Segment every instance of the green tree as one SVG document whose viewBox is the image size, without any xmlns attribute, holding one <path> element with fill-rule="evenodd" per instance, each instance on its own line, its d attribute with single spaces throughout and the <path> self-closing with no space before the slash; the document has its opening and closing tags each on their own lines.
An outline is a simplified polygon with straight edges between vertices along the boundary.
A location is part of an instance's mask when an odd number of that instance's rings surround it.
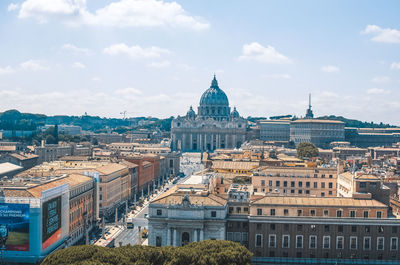
<svg viewBox="0 0 400 265">
<path fill-rule="evenodd" d="M 139 245 L 114 248 L 107 248 L 95 246 L 77 246 L 59 250 L 50 255 L 43 261 L 42 265 L 62 265 L 70 264 L 91 265 L 97 264 L 118 265 L 116 264 L 153 265 L 166 264 L 173 265 L 250 265 L 252 254 L 247 248 L 235 242 L 219 240 L 207 240 L 199 242 L 194 242 L 182 247 L 175 247 L 167 246 L 163 247 L 143 246 Z"/>
<path fill-rule="evenodd" d="M 319 152 L 317 147 L 312 143 L 306 142 L 302 142 L 304 143 L 300 143 L 297 148 L 297 156 L 302 159 L 306 157 L 309 158 L 318 156 L 318 154 Z"/>
<path fill-rule="evenodd" d="M 57 143 L 55 138 L 54 137 L 54 136 L 49 134 L 49 135 L 46 136 L 46 143 L 49 144 L 55 144 Z"/>
</svg>

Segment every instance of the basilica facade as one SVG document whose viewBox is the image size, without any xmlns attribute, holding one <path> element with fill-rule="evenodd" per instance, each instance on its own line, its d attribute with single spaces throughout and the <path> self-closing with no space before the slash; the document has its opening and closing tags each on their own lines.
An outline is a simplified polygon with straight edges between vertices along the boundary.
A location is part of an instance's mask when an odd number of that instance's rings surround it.
<svg viewBox="0 0 400 265">
<path fill-rule="evenodd" d="M 205 91 L 201 97 L 197 115 L 191 106 L 186 116 L 176 118 L 172 120 L 171 128 L 172 150 L 180 150 L 185 152 L 190 151 L 196 152 L 201 151 L 211 151 L 222 148 L 239 148 L 246 138 L 247 120 L 240 116 L 235 107 L 231 112 L 228 99 L 224 91 L 219 88 L 218 83 L 214 75 L 210 88 Z"/>
</svg>

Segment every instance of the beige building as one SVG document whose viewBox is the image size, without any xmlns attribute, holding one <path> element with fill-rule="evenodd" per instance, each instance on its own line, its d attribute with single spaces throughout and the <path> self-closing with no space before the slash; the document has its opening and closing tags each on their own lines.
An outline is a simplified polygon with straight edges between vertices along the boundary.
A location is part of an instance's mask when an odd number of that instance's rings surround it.
<svg viewBox="0 0 400 265">
<path fill-rule="evenodd" d="M 289 196 L 303 196 L 326 197 L 336 197 L 337 171 L 336 167 L 331 168 L 315 167 L 287 167 L 262 167 L 253 172 L 252 179 L 253 191 L 256 193 L 271 193 Z"/>
</svg>

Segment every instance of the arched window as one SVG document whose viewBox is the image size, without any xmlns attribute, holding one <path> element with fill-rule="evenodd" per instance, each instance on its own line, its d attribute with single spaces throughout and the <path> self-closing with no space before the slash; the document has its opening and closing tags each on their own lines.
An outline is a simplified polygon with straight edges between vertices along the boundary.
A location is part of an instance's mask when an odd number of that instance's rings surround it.
<svg viewBox="0 0 400 265">
<path fill-rule="evenodd" d="M 190 243 L 190 236 L 188 232 L 183 232 L 182 235 L 182 246 L 186 245 L 186 244 Z"/>
</svg>

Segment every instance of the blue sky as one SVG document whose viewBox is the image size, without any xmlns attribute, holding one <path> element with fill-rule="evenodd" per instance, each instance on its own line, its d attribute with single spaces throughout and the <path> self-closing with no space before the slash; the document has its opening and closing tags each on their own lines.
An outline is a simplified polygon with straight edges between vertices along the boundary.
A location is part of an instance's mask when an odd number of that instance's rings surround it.
<svg viewBox="0 0 400 265">
<path fill-rule="evenodd" d="M 183 1 L 127 0 L 100 1 L 88 0 L 27 0 L 27 1 L 0 1 L 0 111 L 15 108 L 25 112 L 76 115 L 88 114 L 110 117 L 121 117 L 120 112 L 126 110 L 129 116 L 151 116 L 162 117 L 184 115 L 192 104 L 196 109 L 201 95 L 209 86 L 215 72 L 221 88 L 227 93 L 231 106 L 236 106 L 242 116 L 270 116 L 283 114 L 304 115 L 307 106 L 308 92 L 312 93 L 314 113 L 318 116 L 333 114 L 361 120 L 400 124 L 400 1 Z"/>
</svg>

